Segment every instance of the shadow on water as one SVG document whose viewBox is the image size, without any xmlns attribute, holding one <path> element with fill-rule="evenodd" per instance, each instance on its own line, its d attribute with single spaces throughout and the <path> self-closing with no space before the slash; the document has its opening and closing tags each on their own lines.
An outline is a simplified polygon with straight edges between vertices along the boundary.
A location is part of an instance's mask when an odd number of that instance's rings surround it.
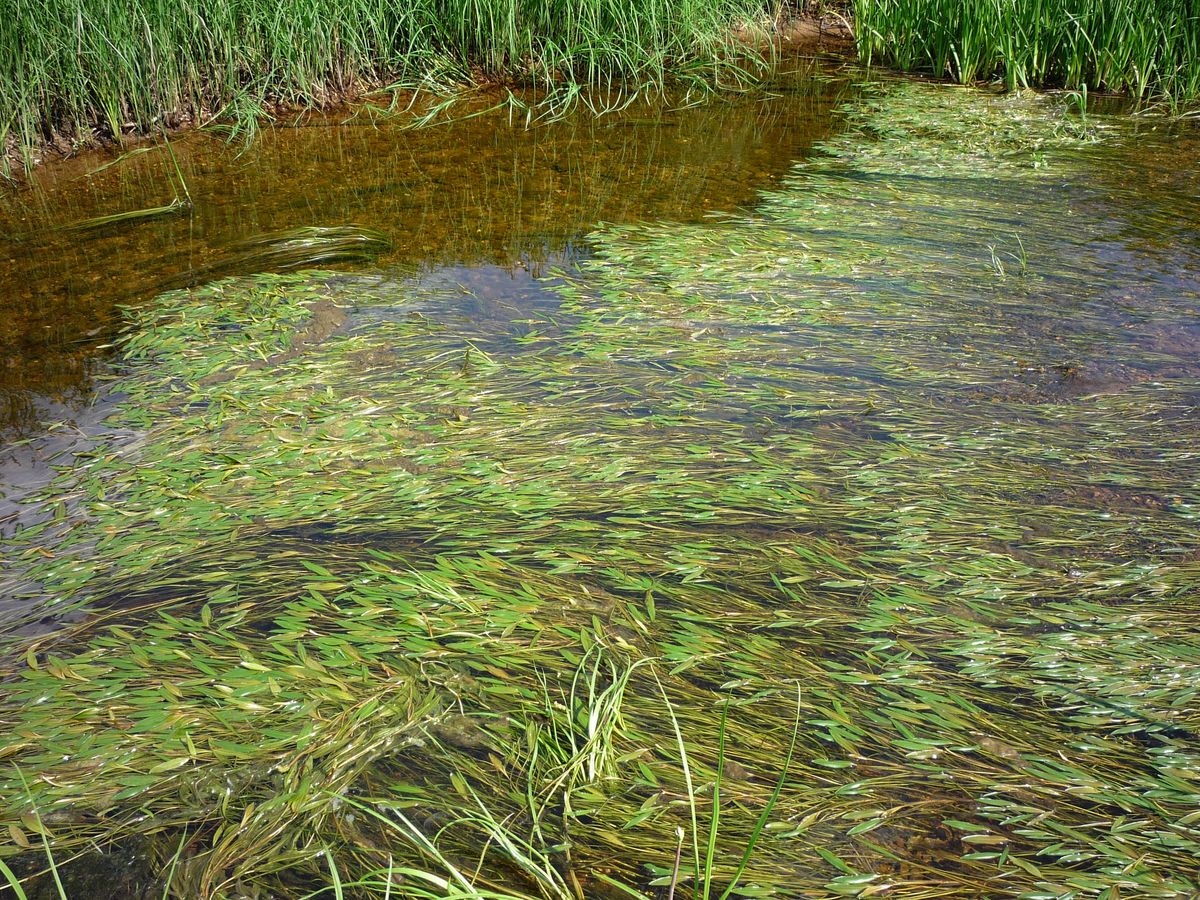
<svg viewBox="0 0 1200 900">
<path fill-rule="evenodd" d="M 520 283 L 549 264 L 568 263 L 580 250 L 580 241 L 597 223 L 665 219 L 688 221 L 747 204 L 836 127 L 833 112 L 847 85 L 799 61 L 762 89 L 683 108 L 641 103 L 599 119 L 583 114 L 532 127 L 500 110 L 464 119 L 460 116 L 497 101 L 491 97 L 463 103 L 457 121 L 414 131 L 346 111 L 340 116 L 310 116 L 266 131 L 248 148 L 196 134 L 175 146 L 195 207 L 191 213 L 80 233 L 64 226 L 98 216 L 163 205 L 174 196 L 168 159 L 155 150 L 103 169 L 112 157 L 92 153 L 39 173 L 35 187 L 0 198 L 0 429 L 37 430 L 39 420 L 57 420 L 90 395 L 91 375 L 122 320 L 118 305 L 140 302 L 163 290 L 224 275 L 279 267 L 239 256 L 239 245 L 258 236 L 300 227 L 356 224 L 386 234 L 393 246 L 376 260 L 382 268 L 494 267 Z"/>
</svg>

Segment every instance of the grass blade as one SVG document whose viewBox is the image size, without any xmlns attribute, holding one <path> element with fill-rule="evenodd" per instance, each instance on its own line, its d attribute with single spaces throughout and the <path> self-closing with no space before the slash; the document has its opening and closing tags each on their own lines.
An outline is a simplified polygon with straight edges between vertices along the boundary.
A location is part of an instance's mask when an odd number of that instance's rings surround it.
<svg viewBox="0 0 1200 900">
<path fill-rule="evenodd" d="M 768 802 L 756 821 L 745 849 L 733 878 L 718 900 L 725 900 L 730 896 L 738 884 L 747 867 L 770 816 L 778 801 L 787 777 L 798 737 L 801 713 L 800 689 L 797 685 L 797 704 L 795 721 L 783 769 Z"/>
</svg>

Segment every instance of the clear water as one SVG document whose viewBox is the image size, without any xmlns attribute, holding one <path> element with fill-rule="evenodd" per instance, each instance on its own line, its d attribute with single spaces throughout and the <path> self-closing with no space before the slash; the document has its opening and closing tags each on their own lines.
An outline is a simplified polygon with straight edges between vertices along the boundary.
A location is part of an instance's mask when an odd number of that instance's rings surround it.
<svg viewBox="0 0 1200 900">
<path fill-rule="evenodd" d="M 312 211 L 300 186 L 255 222 L 197 250 L 177 238 L 183 221 L 153 226 L 188 262 L 142 258 L 125 368 L 108 418 L 85 423 L 97 452 L 80 455 L 15 531 L 10 586 L 21 609 L 52 599 L 89 604 L 91 618 L 28 645 L 3 714 L 33 798 L 61 833 L 94 840 L 137 833 L 171 851 L 182 823 L 227 821 L 230 841 L 197 853 L 178 877 L 191 895 L 242 882 L 265 890 L 280 867 L 305 886 L 322 884 L 322 865 L 278 838 L 279 810 L 297 811 L 286 834 L 334 847 L 347 873 L 412 851 L 393 831 L 345 816 L 341 792 L 408 820 L 455 859 L 480 860 L 491 882 L 534 892 L 528 872 L 457 815 L 488 810 L 580 887 L 554 896 L 609 896 L 603 874 L 647 892 L 663 888 L 693 795 L 704 830 L 718 777 L 723 778 L 718 897 L 795 746 L 750 877 L 779 896 L 961 895 L 1193 897 L 1200 849 L 1196 602 L 1200 415 L 1200 144 L 1193 131 L 1098 115 L 1087 129 L 1046 101 L 904 85 L 856 91 L 847 120 L 830 116 L 837 85 L 799 81 L 794 91 L 689 111 L 554 126 L 570 137 L 547 178 L 525 131 L 466 123 L 476 142 L 510 141 L 529 153 L 441 209 L 454 228 L 426 231 L 402 185 L 423 169 L 419 153 L 377 193 L 346 187 L 355 204 L 336 221 Z M 293 225 L 353 220 L 397 235 L 395 255 L 350 271 L 231 281 L 151 301 L 157 284 L 206 265 L 234 238 Z M 469 151 L 427 134 L 428 152 L 470 185 Z M 274 171 L 302 171 L 334 141 Z M 366 131 L 376 154 L 397 139 Z"/>
</svg>

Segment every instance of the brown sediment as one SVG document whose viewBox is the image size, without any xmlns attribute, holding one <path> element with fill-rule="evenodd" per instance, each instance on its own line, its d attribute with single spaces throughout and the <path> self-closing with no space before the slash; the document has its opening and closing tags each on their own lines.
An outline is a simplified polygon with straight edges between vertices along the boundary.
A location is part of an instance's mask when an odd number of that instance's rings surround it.
<svg viewBox="0 0 1200 900">
<path fill-rule="evenodd" d="M 854 37 L 852 25 L 847 18 L 832 10 L 825 13 L 788 17 L 775 26 L 773 36 L 780 46 L 791 50 L 824 53 L 848 53 L 853 51 Z"/>
<path fill-rule="evenodd" d="M 325 299 L 312 301 L 307 307 L 312 316 L 296 333 L 288 349 L 271 355 L 264 359 L 253 361 L 239 368 L 217 372 L 200 379 L 198 383 L 201 387 L 215 385 L 232 379 L 239 371 L 275 368 L 302 355 L 308 349 L 326 340 L 347 322 L 348 315 L 344 309 Z"/>
</svg>

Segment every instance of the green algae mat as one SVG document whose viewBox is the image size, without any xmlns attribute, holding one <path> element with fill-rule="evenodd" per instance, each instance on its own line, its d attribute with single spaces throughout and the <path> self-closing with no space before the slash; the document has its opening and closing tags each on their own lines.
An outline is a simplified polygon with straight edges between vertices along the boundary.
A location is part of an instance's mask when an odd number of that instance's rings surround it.
<svg viewBox="0 0 1200 900">
<path fill-rule="evenodd" d="M 131 314 L 110 440 L 57 479 L 44 518 L 3 548 L 9 574 L 31 596 L 90 611 L 47 636 L 8 640 L 0 714 L 3 851 L 14 872 L 92 866 L 99 850 L 134 855 L 157 896 L 550 898 L 635 897 L 1194 897 L 1200 889 L 1200 632 L 1197 627 L 1200 394 L 1200 260 L 1174 248 L 1182 213 L 1099 171 L 1129 150 L 1128 123 L 1080 121 L 1048 99 L 904 83 L 870 88 L 844 112 L 851 127 L 751 211 L 702 223 L 599 227 L 588 260 L 518 307 L 474 296 L 452 278 L 308 273 L 235 279 L 170 294 Z"/>
</svg>

